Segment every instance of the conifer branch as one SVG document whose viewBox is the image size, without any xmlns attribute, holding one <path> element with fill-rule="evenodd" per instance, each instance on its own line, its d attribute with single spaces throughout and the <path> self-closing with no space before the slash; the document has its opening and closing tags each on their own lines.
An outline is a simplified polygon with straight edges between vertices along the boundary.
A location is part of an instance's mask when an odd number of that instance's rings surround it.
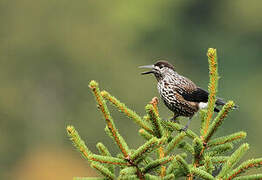
<svg viewBox="0 0 262 180">
<path fill-rule="evenodd" d="M 155 111 L 158 116 L 159 116 L 158 107 L 157 106 L 159 101 L 157 97 L 156 97 L 152 98 L 152 100 L 150 102 L 150 104 L 152 104 Z"/>
<path fill-rule="evenodd" d="M 122 169 L 119 174 L 120 174 L 118 178 L 120 180 L 126 180 L 124 179 L 129 180 L 139 180 L 139 179 L 136 174 L 137 172 L 137 168 L 135 167 L 128 167 L 123 169 Z"/>
<path fill-rule="evenodd" d="M 115 127 L 113 120 L 109 112 L 105 102 L 101 95 L 98 85 L 98 83 L 94 81 L 91 81 L 89 85 L 89 86 L 92 90 L 95 96 L 100 109 L 102 113 L 103 114 L 107 124 L 107 126 L 111 132 L 117 144 L 125 157 L 129 156 L 128 155 L 128 147 L 126 143 L 122 137 L 118 132 L 118 131 Z"/>
<path fill-rule="evenodd" d="M 254 175 L 250 175 L 238 177 L 234 178 L 234 180 L 261 180 L 262 178 L 262 174 L 258 174 Z"/>
<path fill-rule="evenodd" d="M 82 156 L 86 159 L 91 163 L 96 162 L 108 164 L 117 165 L 130 165 L 126 161 L 118 158 L 116 158 L 109 156 L 102 156 L 94 154 L 87 148 L 84 142 L 81 138 L 78 133 L 73 126 L 67 126 L 67 131 L 75 147 L 81 152 Z M 111 166 L 111 174 L 113 168 Z"/>
<path fill-rule="evenodd" d="M 154 137 L 154 138 L 151 139 L 141 146 L 131 154 L 130 159 L 133 162 L 138 159 L 140 158 L 147 153 L 149 153 L 153 151 L 154 149 L 155 151 L 155 146 L 157 146 L 158 145 L 160 140 L 158 140 L 158 139 Z"/>
<path fill-rule="evenodd" d="M 125 114 L 129 117 L 134 120 L 134 122 L 138 124 L 141 127 L 147 131 L 152 134 L 153 132 L 151 128 L 150 129 L 150 125 L 145 122 L 137 113 L 130 109 L 123 103 L 122 103 L 117 99 L 113 96 L 111 95 L 106 91 L 102 91 L 101 93 L 102 97 L 109 101 L 110 102 L 118 108 L 120 112 L 124 113 Z"/>
<path fill-rule="evenodd" d="M 175 123 L 168 121 L 162 121 L 161 123 L 168 128 L 176 131 L 180 132 L 180 131 L 183 127 L 183 126 L 177 123 Z M 189 129 L 188 128 L 186 132 L 185 130 L 186 136 L 187 136 L 193 139 L 197 138 L 198 136 L 198 135 Z"/>
<path fill-rule="evenodd" d="M 204 134 L 201 136 L 206 136 L 209 126 L 211 120 L 214 112 L 215 105 L 216 99 L 217 85 L 218 79 L 217 62 L 217 55 L 216 50 L 217 49 L 209 48 L 207 53 L 209 65 L 209 73 L 210 79 L 208 88 L 209 94 L 208 103 L 208 107 L 207 112 L 205 116 L 204 127 Z"/>
<path fill-rule="evenodd" d="M 73 180 L 105 180 L 105 178 L 99 177 L 74 177 Z"/>
<path fill-rule="evenodd" d="M 245 144 L 241 145 L 229 158 L 226 162 L 222 169 L 218 175 L 217 177 L 220 178 L 224 177 L 240 159 L 249 148 L 249 146 L 246 142 Z"/>
<path fill-rule="evenodd" d="M 185 160 L 179 155 L 178 154 L 175 158 L 177 161 L 179 166 L 183 169 L 184 175 L 186 175 L 186 176 L 190 174 L 190 170 L 189 166 Z"/>
<path fill-rule="evenodd" d="M 168 175 L 174 172 L 174 170 L 179 168 L 179 166 L 176 160 L 175 160 L 171 161 L 171 162 L 166 171 L 167 176 Z"/>
<path fill-rule="evenodd" d="M 146 110 L 146 111 L 150 117 L 151 122 L 153 127 L 153 131 L 156 136 L 156 137 L 160 138 L 164 135 L 163 128 L 161 124 L 161 121 L 158 114 L 152 104 L 148 104 L 148 106 L 147 104 L 145 108 Z"/>
<path fill-rule="evenodd" d="M 152 162 L 153 160 L 153 158 L 149 156 L 146 156 L 143 160 L 144 165 L 145 164 L 148 164 Z"/>
<path fill-rule="evenodd" d="M 145 174 L 145 179 L 148 180 L 159 180 L 159 177 L 154 175 L 149 174 Z"/>
<path fill-rule="evenodd" d="M 137 175 L 123 175 L 125 176 L 121 176 L 117 179 L 120 180 L 139 180 L 139 178 L 137 178 Z"/>
<path fill-rule="evenodd" d="M 201 123 L 201 128 L 200 130 L 201 136 L 202 141 L 203 139 L 203 143 L 205 146 L 203 146 L 201 151 L 200 152 L 199 157 L 204 154 L 205 148 L 206 150 L 206 144 L 207 142 L 211 137 L 217 128 L 216 128 L 212 126 L 211 130 L 209 130 L 210 123 L 213 115 L 216 101 L 216 96 L 218 83 L 219 75 L 218 77 L 217 62 L 217 58 L 216 49 L 212 48 L 209 48 L 207 53 L 209 65 L 209 75 L 210 79 L 208 89 L 209 93 L 208 102 L 208 106 L 207 110 L 201 111 L 200 115 L 202 120 Z M 198 166 L 199 162 L 199 159 L 197 159 L 194 164 L 194 167 Z M 192 179 L 194 177 L 189 177 L 189 179 Z"/>
<path fill-rule="evenodd" d="M 99 143 L 98 142 L 96 146 L 102 156 L 111 156 L 111 154 L 105 146 L 100 142 Z"/>
<path fill-rule="evenodd" d="M 183 139 L 186 135 L 186 134 L 187 133 L 183 132 L 179 134 L 173 138 L 171 142 L 168 143 L 165 149 L 164 154 L 169 154 L 173 149 L 179 145 L 179 144 Z"/>
<path fill-rule="evenodd" d="M 170 175 L 166 175 L 163 179 L 164 180 L 173 180 L 175 178 L 174 174 L 168 174 Z"/>
<path fill-rule="evenodd" d="M 211 160 L 212 163 L 215 164 L 222 164 L 227 162 L 229 158 L 228 156 L 215 156 L 217 157 L 212 157 Z"/>
<path fill-rule="evenodd" d="M 193 140 L 194 156 L 194 167 L 198 167 L 199 165 L 199 163 L 202 159 L 202 150 L 204 147 L 203 148 L 203 143 L 202 143 L 200 138 L 196 138 Z"/>
<path fill-rule="evenodd" d="M 93 92 L 101 112 L 105 119 L 106 124 L 105 131 L 108 136 L 110 136 L 120 149 L 120 153 L 113 157 L 106 147 L 102 143 L 98 143 L 96 146 L 99 151 L 100 155 L 92 153 L 87 147 L 73 126 L 67 126 L 67 132 L 74 146 L 91 165 L 105 177 L 102 178 L 89 178 L 85 177 L 81 178 L 75 177 L 74 180 L 99 180 L 104 179 L 133 180 L 142 180 L 177 179 L 184 178 L 188 180 L 193 180 L 196 176 L 202 179 L 213 180 L 227 180 L 262 179 L 262 174 L 239 176 L 251 169 L 262 167 L 262 158 L 249 160 L 244 162 L 236 168 L 234 167 L 249 148 L 248 144 L 243 144 L 230 156 L 225 156 L 225 153 L 233 150 L 233 143 L 238 142 L 246 137 L 246 133 L 241 131 L 233 134 L 217 138 L 213 138 L 213 136 L 222 123 L 225 118 L 234 107 L 234 103 L 230 101 L 224 106 L 217 116 L 213 118 L 216 97 L 218 76 L 217 69 L 217 58 L 215 49 L 210 48 L 207 53 L 209 62 L 209 70 L 210 78 L 209 89 L 208 108 L 200 111 L 201 124 L 200 131 L 200 136 L 189 129 L 184 132 L 179 131 L 184 127 L 181 125 L 173 122 L 161 120 L 158 109 L 158 100 L 155 96 L 146 107 L 147 114 L 143 118 L 127 107 L 116 98 L 105 91 L 100 92 L 98 85 L 95 81 L 91 81 L 89 86 Z M 116 127 L 107 107 L 106 100 L 111 103 L 128 117 L 132 119 L 140 128 L 139 133 L 146 141 L 136 149 L 130 149 Z M 178 155 L 172 155 L 171 152 L 176 152 L 176 148 L 183 152 Z M 116 165 L 120 168 L 118 176 L 115 170 Z M 189 139 L 183 139 L 187 136 Z"/>
<path fill-rule="evenodd" d="M 159 149 L 159 159 L 161 159 L 165 157 L 164 149 L 163 146 L 160 146 Z M 166 168 L 163 164 L 161 167 L 160 177 L 161 175 L 162 179 L 166 174 Z"/>
<path fill-rule="evenodd" d="M 204 165 L 205 171 L 209 173 L 210 174 L 212 174 L 213 170 L 215 169 L 213 163 L 212 162 L 212 158 L 211 157 L 206 155 L 204 158 Z"/>
<path fill-rule="evenodd" d="M 227 144 L 222 144 L 209 149 L 208 150 L 206 153 L 207 155 L 212 157 L 214 156 L 218 156 L 226 152 L 228 152 L 228 151 L 233 149 L 233 147 L 232 143 L 225 143 Z"/>
<path fill-rule="evenodd" d="M 139 131 L 139 135 L 140 135 L 146 139 L 147 140 L 149 140 L 154 137 L 154 136 L 143 129 L 140 129 Z"/>
<path fill-rule="evenodd" d="M 191 154 L 194 154 L 194 149 L 192 145 L 185 141 L 183 141 L 179 144 L 178 148 L 184 149 L 186 151 Z"/>
<path fill-rule="evenodd" d="M 192 167 L 190 170 L 192 174 L 196 175 L 197 176 L 206 180 L 215 180 L 215 178 L 210 174 L 205 171 L 202 170 L 198 168 Z"/>
<path fill-rule="evenodd" d="M 184 175 L 184 173 L 181 173 L 182 168 L 180 166 L 176 159 L 172 160 L 169 164 L 168 168 L 166 170 L 166 175 L 173 174 L 177 176 L 177 177 L 181 175 Z M 183 153 L 178 155 L 182 156 L 181 157 L 185 159 L 187 156 L 187 154 L 185 153 Z"/>
<path fill-rule="evenodd" d="M 132 166 L 133 167 L 129 167 L 123 168 L 120 172 L 120 176 L 133 175 L 135 175 L 137 171 L 136 167 Z"/>
<path fill-rule="evenodd" d="M 110 153 L 106 147 L 100 142 L 96 144 L 96 146 L 102 156 L 105 156 L 112 157 L 111 153 Z M 114 174 L 115 173 L 115 169 L 113 165 L 108 164 L 106 167 L 108 167 L 109 170 Z"/>
<path fill-rule="evenodd" d="M 234 133 L 230 135 L 222 137 L 217 138 L 209 141 L 207 145 L 209 147 L 211 147 L 227 143 L 234 142 L 236 143 L 237 142 L 241 140 L 246 138 L 246 133 L 242 131 L 239 132 L 235 133 Z"/>
<path fill-rule="evenodd" d="M 142 170 L 143 173 L 147 173 L 162 165 L 163 165 L 171 161 L 176 157 L 172 156 L 166 156 L 166 157 L 159 159 L 156 160 L 150 163 L 143 169 Z"/>
<path fill-rule="evenodd" d="M 115 141 L 115 137 L 112 133 L 112 132 L 108 127 L 107 125 L 104 130 L 105 130 L 106 134 L 110 137 L 117 146 L 119 146 L 118 143 L 118 141 Z M 123 136 L 119 136 L 119 140 L 122 141 L 124 141 L 122 137 Z"/>
<path fill-rule="evenodd" d="M 222 122 L 230 111 L 235 107 L 233 106 L 235 106 L 233 101 L 230 101 L 224 105 L 222 109 L 212 123 L 208 130 L 205 134 L 204 139 L 205 143 L 207 143 L 217 129 L 222 123 Z"/>
<path fill-rule="evenodd" d="M 78 133 L 73 126 L 67 126 L 66 130 L 67 130 L 68 135 L 70 138 L 73 144 L 76 148 L 82 155 L 85 159 L 90 160 L 90 157 L 92 153 L 86 146 L 84 142 L 81 138 Z"/>
<path fill-rule="evenodd" d="M 200 120 L 201 118 L 201 122 L 200 133 L 202 138 L 200 139 L 202 139 L 204 134 L 206 134 L 204 132 L 206 124 L 204 123 L 206 122 L 205 119 L 207 113 L 207 109 L 200 109 L 198 115 L 199 113 Z"/>
<path fill-rule="evenodd" d="M 150 105 L 151 103 L 153 107 L 155 112 L 157 115 L 158 116 L 159 116 L 158 107 L 157 108 L 158 102 L 159 102 L 157 97 L 155 97 L 150 101 Z M 164 151 L 163 146 L 160 146 L 158 150 L 159 152 L 159 159 L 161 159 L 165 157 L 165 155 Z M 166 170 L 166 168 L 163 164 L 161 167 L 160 176 L 163 178 L 165 176 Z"/>
<path fill-rule="evenodd" d="M 106 164 L 121 165 L 130 166 L 130 164 L 124 160 L 119 158 L 107 156 L 104 156 L 93 154 L 90 157 L 89 155 L 90 160 Z"/>
<path fill-rule="evenodd" d="M 244 173 L 248 170 L 249 170 L 253 168 L 258 168 L 262 167 L 262 158 L 257 158 L 259 159 L 254 159 L 248 160 L 244 162 L 238 167 L 232 171 L 227 175 L 227 180 L 230 180 L 237 176 L 241 175 L 240 174 Z"/>
<path fill-rule="evenodd" d="M 91 167 L 97 170 L 108 179 L 114 180 L 115 178 L 115 176 L 109 169 L 102 165 L 98 163 L 93 162 L 92 164 L 91 162 Z"/>
</svg>

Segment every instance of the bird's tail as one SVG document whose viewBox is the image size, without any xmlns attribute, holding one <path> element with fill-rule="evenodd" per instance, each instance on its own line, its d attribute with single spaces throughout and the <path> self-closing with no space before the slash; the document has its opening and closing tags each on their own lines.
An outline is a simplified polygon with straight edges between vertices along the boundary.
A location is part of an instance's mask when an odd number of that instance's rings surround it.
<svg viewBox="0 0 262 180">
<path fill-rule="evenodd" d="M 218 98 L 217 99 L 215 103 L 217 106 L 224 106 L 226 103 L 222 100 L 224 99 Z"/>
<path fill-rule="evenodd" d="M 214 103 L 218 106 L 224 106 L 226 104 L 224 100 L 220 98 L 217 98 L 216 102 Z M 216 106 L 214 110 L 215 112 L 219 112 L 220 111 Z M 240 106 L 234 105 L 233 109 L 238 109 L 239 107 Z"/>
</svg>

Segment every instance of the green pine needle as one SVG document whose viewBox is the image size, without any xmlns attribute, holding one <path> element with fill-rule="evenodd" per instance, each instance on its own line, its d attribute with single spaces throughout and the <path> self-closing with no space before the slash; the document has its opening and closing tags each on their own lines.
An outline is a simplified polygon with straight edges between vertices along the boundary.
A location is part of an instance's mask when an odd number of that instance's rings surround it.
<svg viewBox="0 0 262 180">
<path fill-rule="evenodd" d="M 242 131 L 235 133 L 230 135 L 221 137 L 214 139 L 210 140 L 207 145 L 209 147 L 211 147 L 227 143 L 232 142 L 234 142 L 235 143 L 240 141 L 241 140 L 246 138 L 246 133 Z"/>
<path fill-rule="evenodd" d="M 262 174 L 255 174 L 257 175 L 252 175 L 237 177 L 233 179 L 235 180 L 261 180 L 262 178 Z"/>
<path fill-rule="evenodd" d="M 147 114 L 143 117 L 139 116 L 136 112 L 130 109 L 116 98 L 105 91 L 100 92 L 97 81 L 90 81 L 89 86 L 93 93 L 106 124 L 105 131 L 108 136 L 112 138 L 119 148 L 120 152 L 113 152 L 117 155 L 113 157 L 106 147 L 100 141 L 96 146 L 100 155 L 92 153 L 87 147 L 73 126 L 67 126 L 67 132 L 74 146 L 91 165 L 91 166 L 101 173 L 104 177 L 75 177 L 74 180 L 100 180 L 105 179 L 132 180 L 157 180 L 161 179 L 168 180 L 184 178 L 188 180 L 192 180 L 198 178 L 210 180 L 232 180 L 245 180 L 262 179 L 262 174 L 240 176 L 247 171 L 256 168 L 262 167 L 262 158 L 248 160 L 236 167 L 235 166 L 244 154 L 249 148 L 248 144 L 243 144 L 230 156 L 223 156 L 233 149 L 233 145 L 246 137 L 246 133 L 242 131 L 221 137 L 213 138 L 213 136 L 221 125 L 228 114 L 234 107 L 233 100 L 226 103 L 216 117 L 213 117 L 219 76 L 218 77 L 217 58 L 216 49 L 211 48 L 208 50 L 209 72 L 210 77 L 209 88 L 208 108 L 200 111 L 201 126 L 199 135 L 188 128 L 186 132 L 181 132 L 183 126 L 177 123 L 170 121 L 162 121 L 159 115 L 157 104 L 158 100 L 155 96 L 150 103 L 145 108 Z M 140 127 L 139 134 L 145 139 L 145 143 L 139 146 L 135 149 L 129 149 L 128 145 L 117 129 L 107 106 L 106 100 L 113 104 L 119 110 L 134 121 Z M 117 166 L 119 171 L 114 171 Z"/>
<path fill-rule="evenodd" d="M 82 155 L 84 158 L 90 160 L 90 155 L 91 157 L 92 153 L 86 146 L 84 142 L 81 138 L 78 133 L 73 126 L 67 126 L 67 131 L 68 135 L 70 138 L 73 144 L 76 148 Z"/>
<path fill-rule="evenodd" d="M 156 147 L 159 143 L 159 140 L 158 139 L 154 137 L 154 138 L 151 139 L 141 146 L 135 151 L 134 150 L 134 154 L 133 152 L 130 157 L 131 161 L 134 161 L 139 158 L 143 158 L 141 157 L 147 153 L 149 153 L 154 150 L 155 150 L 155 145 Z"/>
<path fill-rule="evenodd" d="M 202 170 L 198 168 L 193 167 L 189 170 L 191 170 L 191 173 L 197 176 L 206 180 L 215 180 L 215 178 L 210 174 L 205 171 Z"/>
<path fill-rule="evenodd" d="M 211 158 L 211 162 L 214 164 L 222 164 L 227 162 L 229 158 L 229 156 L 216 156 Z"/>
<path fill-rule="evenodd" d="M 117 179 L 122 180 L 138 180 L 140 179 L 136 176 L 138 175 L 125 175 L 123 176 L 119 176 L 119 178 Z"/>
<path fill-rule="evenodd" d="M 209 141 L 209 140 L 216 131 L 218 127 L 222 124 L 223 120 L 225 119 L 228 114 L 234 107 L 235 106 L 233 101 L 230 101 L 228 102 L 224 105 L 222 109 L 218 114 L 214 120 L 206 133 L 204 137 L 206 143 L 207 142 Z"/>
<path fill-rule="evenodd" d="M 149 140 L 154 137 L 153 135 L 149 133 L 145 130 L 144 129 L 140 129 L 139 131 L 139 135 L 140 135 L 147 140 Z"/>
<path fill-rule="evenodd" d="M 179 134 L 172 139 L 171 142 L 168 143 L 165 149 L 164 155 L 165 154 L 169 154 L 173 149 L 179 145 L 179 144 L 183 139 L 186 135 L 186 134 L 187 133 L 183 132 Z"/>
<path fill-rule="evenodd" d="M 104 176 L 108 179 L 114 180 L 115 178 L 115 176 L 109 169 L 102 165 L 98 163 L 93 162 L 92 164 L 91 162 L 91 167 L 97 170 L 98 171 Z"/>
<path fill-rule="evenodd" d="M 209 173 L 210 175 L 212 172 L 215 168 L 212 162 L 212 158 L 209 156 L 205 156 L 204 159 L 204 163 L 205 171 Z"/>
<path fill-rule="evenodd" d="M 106 91 L 102 91 L 101 94 L 103 97 L 114 105 L 119 109 L 119 111 L 127 115 L 127 117 L 128 117 L 134 120 L 134 122 L 138 124 L 141 127 L 147 131 L 151 133 L 153 133 L 153 132 L 149 124 L 142 119 L 137 113 L 130 109 L 123 103 L 121 103 L 118 99 L 111 95 Z"/>
<path fill-rule="evenodd" d="M 153 130 L 154 134 L 159 138 L 161 138 L 163 134 L 164 134 L 162 124 L 161 126 L 161 121 L 159 117 L 152 104 L 147 104 L 145 108 L 150 118 L 151 124 L 152 122 Z"/>
<path fill-rule="evenodd" d="M 166 171 L 167 176 L 168 175 L 172 173 L 173 173 L 174 170 L 179 168 L 179 165 L 176 160 L 173 160 L 168 167 Z"/>
<path fill-rule="evenodd" d="M 249 148 L 249 146 L 246 142 L 245 144 L 241 145 L 230 157 L 226 162 L 221 171 L 218 175 L 218 179 L 219 178 L 226 176 L 227 174 L 240 159 Z"/>
<path fill-rule="evenodd" d="M 179 165 L 183 170 L 185 175 L 191 174 L 190 173 L 190 169 L 188 163 L 179 155 L 178 154 L 175 158 L 177 161 Z"/>
<path fill-rule="evenodd" d="M 228 174 L 227 177 L 227 178 L 231 179 L 244 173 L 248 170 L 256 168 L 261 168 L 262 166 L 262 158 L 257 158 L 259 159 L 254 159 L 248 160 L 244 162 L 239 166 Z"/>
<path fill-rule="evenodd" d="M 127 175 L 132 175 L 136 174 L 137 171 L 136 167 L 125 167 L 127 168 L 123 168 L 120 172 L 121 177 L 122 176 Z"/>
<path fill-rule="evenodd" d="M 216 49 L 212 48 L 209 48 L 207 53 L 209 65 L 209 73 L 210 79 L 208 89 L 209 93 L 208 104 L 207 112 L 205 116 L 205 121 L 204 119 L 203 126 L 204 130 L 201 132 L 205 133 L 201 135 L 203 136 L 206 136 L 209 126 L 212 117 L 214 113 L 215 104 L 216 100 L 216 96 L 218 83 L 219 75 L 218 77 L 217 62 L 217 56 Z"/>
<path fill-rule="evenodd" d="M 185 141 L 183 141 L 179 144 L 178 148 L 182 149 L 189 153 L 193 155 L 194 153 L 194 149 L 192 145 Z"/>
<path fill-rule="evenodd" d="M 156 160 L 150 163 L 143 169 L 142 170 L 143 173 L 146 173 L 151 171 L 158 167 L 167 163 L 168 163 L 174 159 L 174 156 L 169 156 L 159 159 Z"/>
<path fill-rule="evenodd" d="M 180 133 L 181 128 L 182 130 L 184 126 L 180 125 L 180 124 L 169 121 L 162 121 L 161 123 L 165 125 L 162 125 L 169 129 L 172 129 L 174 131 L 179 131 Z M 188 137 L 193 139 L 199 137 L 198 135 L 189 129 L 188 128 L 186 132 L 185 130 L 186 136 L 188 136 Z"/>
<path fill-rule="evenodd" d="M 96 146 L 102 156 L 105 156 L 112 157 L 112 156 L 108 149 L 100 142 L 96 144 Z M 104 166 L 108 167 L 108 168 L 114 175 L 115 171 L 115 167 L 112 165 L 109 164 Z"/>
<path fill-rule="evenodd" d="M 122 159 L 114 157 L 108 156 L 103 156 L 95 154 L 92 154 L 90 157 L 90 158 L 92 161 L 96 161 L 102 163 L 108 164 L 119 165 L 129 165 L 129 163 Z"/>
<path fill-rule="evenodd" d="M 127 145 L 127 144 L 123 138 L 119 133 L 114 124 L 114 122 L 110 114 L 104 99 L 103 98 L 101 94 L 100 90 L 98 86 L 98 83 L 92 80 L 89 85 L 89 86 L 93 92 L 100 109 L 104 117 L 107 124 L 108 129 L 111 131 L 112 137 L 114 137 L 114 139 L 116 143 L 119 147 L 121 151 L 124 155 L 126 158 L 128 155 L 129 149 Z"/>
<path fill-rule="evenodd" d="M 105 180 L 105 178 L 99 177 L 74 177 L 73 180 Z"/>
<path fill-rule="evenodd" d="M 174 174 L 168 174 L 170 175 L 166 175 L 163 179 L 164 180 L 172 180 L 176 177 L 175 176 Z"/>
<path fill-rule="evenodd" d="M 222 144 L 209 149 L 206 153 L 208 156 L 213 156 L 211 157 L 215 156 L 218 156 L 223 154 L 233 149 L 233 147 L 232 143 L 225 143 L 227 144 Z"/>
<path fill-rule="evenodd" d="M 156 176 L 149 174 L 145 174 L 145 180 L 159 180 L 159 178 L 160 177 Z"/>
<path fill-rule="evenodd" d="M 194 154 L 195 162 L 199 162 L 201 159 L 201 153 L 203 148 L 203 144 L 201 140 L 199 138 L 195 138 L 193 141 Z"/>
</svg>

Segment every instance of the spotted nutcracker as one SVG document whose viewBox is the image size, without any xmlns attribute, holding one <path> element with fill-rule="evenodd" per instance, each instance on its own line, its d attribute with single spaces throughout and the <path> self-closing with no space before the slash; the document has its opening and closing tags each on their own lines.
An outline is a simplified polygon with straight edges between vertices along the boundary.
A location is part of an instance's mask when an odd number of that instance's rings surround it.
<svg viewBox="0 0 262 180">
<path fill-rule="evenodd" d="M 195 85 L 192 81 L 185 77 L 177 73 L 173 65 L 166 61 L 158 61 L 152 65 L 141 66 L 138 68 L 149 68 L 152 70 L 140 74 L 144 75 L 153 73 L 157 80 L 157 87 L 162 100 L 167 107 L 174 113 L 174 117 L 170 120 L 176 121 L 176 118 L 179 116 L 189 117 L 189 120 L 186 125 L 182 130 L 186 130 L 188 127 L 194 114 L 200 109 L 207 108 L 209 92 Z M 216 106 L 222 106 L 226 104 L 221 98 L 217 98 L 216 102 Z M 219 108 L 215 107 L 214 111 L 219 113 Z"/>
</svg>

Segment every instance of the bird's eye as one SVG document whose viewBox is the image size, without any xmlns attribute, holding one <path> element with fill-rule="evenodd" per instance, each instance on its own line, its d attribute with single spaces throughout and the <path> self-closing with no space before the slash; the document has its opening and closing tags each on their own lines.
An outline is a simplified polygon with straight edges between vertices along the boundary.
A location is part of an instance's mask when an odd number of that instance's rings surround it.
<svg viewBox="0 0 262 180">
<path fill-rule="evenodd" d="M 160 68 L 161 70 L 164 66 L 162 63 L 160 66 Z"/>
</svg>

